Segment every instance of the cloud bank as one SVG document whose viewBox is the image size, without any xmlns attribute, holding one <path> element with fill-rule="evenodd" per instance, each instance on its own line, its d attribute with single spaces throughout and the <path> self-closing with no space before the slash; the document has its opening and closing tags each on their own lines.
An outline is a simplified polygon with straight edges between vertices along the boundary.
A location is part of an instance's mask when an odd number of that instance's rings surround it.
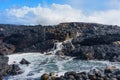
<svg viewBox="0 0 120 80">
<path fill-rule="evenodd" d="M 52 4 L 51 6 L 47 7 L 43 7 L 39 5 L 36 7 L 29 7 L 25 6 L 20 8 L 15 8 L 7 9 L 6 12 L 7 21 L 12 23 L 15 24 L 19 23 L 20 24 L 34 24 L 51 25 L 58 24 L 62 22 L 88 22 L 101 23 L 105 24 L 120 25 L 120 9 L 116 9 L 104 11 L 97 11 L 89 13 L 85 12 L 81 10 L 77 9 L 74 8 L 69 5 L 65 4 L 64 5 L 56 4 Z"/>
</svg>

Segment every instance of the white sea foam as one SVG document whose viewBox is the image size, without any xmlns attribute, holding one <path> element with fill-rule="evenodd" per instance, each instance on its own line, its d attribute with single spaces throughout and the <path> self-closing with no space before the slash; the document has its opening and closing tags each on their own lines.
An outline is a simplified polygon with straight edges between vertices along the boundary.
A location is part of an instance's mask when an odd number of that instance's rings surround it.
<svg viewBox="0 0 120 80">
<path fill-rule="evenodd" d="M 24 58 L 30 62 L 32 63 L 28 66 L 22 65 L 19 64 L 22 69 L 26 71 L 22 74 L 15 76 L 11 76 L 10 75 L 9 80 L 14 80 L 18 79 L 20 80 L 29 79 L 29 78 L 31 79 L 40 78 L 40 76 L 44 73 L 55 72 L 59 76 L 66 72 L 67 71 L 74 71 L 78 72 L 83 71 L 88 71 L 92 68 L 93 68 L 97 67 L 102 68 L 106 67 L 106 63 L 108 65 L 113 65 L 119 67 L 120 65 L 119 63 L 111 63 L 108 61 L 93 61 L 95 60 L 88 61 L 74 60 L 71 58 L 66 58 L 68 59 L 61 58 L 57 56 L 53 55 L 48 55 L 37 53 L 21 53 L 23 54 L 19 53 L 21 54 L 8 55 L 9 59 L 9 64 L 12 64 L 13 61 L 16 61 L 18 64 L 19 62 L 22 58 Z"/>
<path fill-rule="evenodd" d="M 64 74 L 65 72 L 70 71 L 74 71 L 79 72 L 84 71 L 88 71 L 93 68 L 105 68 L 107 66 L 111 66 L 113 65 L 119 68 L 120 64 L 120 63 L 112 63 L 108 61 L 97 61 L 93 60 L 89 61 L 73 60 L 73 58 L 69 57 L 56 56 L 55 53 L 60 50 L 61 50 L 63 46 L 62 43 L 63 42 L 56 42 L 55 46 L 57 47 L 52 49 L 55 49 L 50 51 L 53 53 L 50 55 L 43 54 L 39 53 L 21 53 L 10 55 L 8 55 L 9 59 L 9 62 L 7 63 L 12 64 L 14 60 L 15 61 L 19 64 L 19 65 L 25 72 L 22 74 L 14 76 L 10 76 L 9 75 L 8 80 L 23 80 L 28 79 L 32 80 L 40 78 L 40 77 L 43 73 L 47 73 L 54 72 L 59 76 Z M 24 58 L 30 62 L 31 64 L 28 66 L 24 65 L 20 65 L 19 63 L 22 59 L 23 58 Z M 64 43 L 69 42 L 71 42 L 71 39 L 64 41 Z"/>
</svg>

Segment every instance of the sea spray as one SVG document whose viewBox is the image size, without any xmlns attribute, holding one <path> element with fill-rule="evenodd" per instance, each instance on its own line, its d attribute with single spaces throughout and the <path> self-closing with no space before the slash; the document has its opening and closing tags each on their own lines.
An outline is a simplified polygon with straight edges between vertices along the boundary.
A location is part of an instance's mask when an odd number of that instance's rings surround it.
<svg viewBox="0 0 120 80">
<path fill-rule="evenodd" d="M 18 79 L 20 80 L 29 79 L 33 80 L 35 79 L 39 79 L 40 77 L 43 73 L 47 73 L 54 72 L 60 76 L 61 75 L 68 71 L 74 71 L 78 72 L 85 71 L 87 72 L 94 68 L 101 68 L 101 69 L 106 67 L 106 65 L 109 66 L 113 65 L 117 67 L 119 67 L 120 65 L 119 63 L 115 63 L 115 64 L 108 61 L 92 61 L 94 60 L 89 61 L 75 60 L 71 57 L 66 57 L 66 56 L 64 57 L 55 55 L 57 51 L 59 51 L 63 49 L 64 47 L 63 43 L 69 43 L 67 42 L 71 43 L 73 49 L 75 48 L 71 41 L 72 41 L 72 37 L 71 39 L 68 39 L 62 42 L 56 42 L 54 45 L 53 49 L 48 52 L 44 52 L 44 54 L 38 53 L 21 53 L 10 55 L 8 55 L 9 59 L 9 64 L 12 64 L 13 61 L 16 61 L 19 65 L 24 71 L 24 73 L 19 75 L 13 76 L 9 76 L 9 80 L 14 80 Z M 24 65 L 20 65 L 19 63 L 22 59 L 23 58 L 24 58 L 30 62 L 32 63 L 28 66 Z M 48 53 L 52 53 L 48 55 L 47 55 Z"/>
<path fill-rule="evenodd" d="M 18 54 L 8 55 L 9 59 L 9 64 L 12 64 L 13 61 L 16 61 L 18 64 L 19 62 L 22 58 L 24 58 L 30 62 L 32 63 L 28 66 L 22 65 L 19 64 L 22 69 L 26 71 L 22 74 L 14 76 L 9 76 L 9 80 L 14 80 L 18 79 L 21 80 L 28 79 L 32 79 L 32 80 L 40 78 L 40 76 L 44 73 L 54 72 L 59 75 L 59 76 L 68 71 L 74 71 L 79 72 L 84 71 L 88 71 L 92 68 L 94 67 L 94 68 L 96 67 L 101 68 L 105 68 L 107 63 L 107 65 L 113 65 L 119 67 L 120 65 L 119 63 L 115 63 L 115 64 L 108 61 L 92 61 L 94 60 L 89 61 L 75 60 L 74 60 L 71 58 L 66 58 L 68 59 L 61 58 L 57 56 L 53 55 L 48 55 L 37 53 L 21 53 L 23 54 Z"/>
</svg>

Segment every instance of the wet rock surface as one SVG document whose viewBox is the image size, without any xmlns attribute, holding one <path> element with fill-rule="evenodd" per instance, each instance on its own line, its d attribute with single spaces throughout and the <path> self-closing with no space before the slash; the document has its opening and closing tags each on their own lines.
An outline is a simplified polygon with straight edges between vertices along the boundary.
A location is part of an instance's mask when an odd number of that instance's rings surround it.
<svg viewBox="0 0 120 80">
<path fill-rule="evenodd" d="M 119 74 L 120 70 L 120 69 L 116 69 L 115 67 L 115 69 L 111 68 L 107 68 L 105 69 L 93 69 L 88 72 L 81 72 L 77 73 L 73 71 L 64 73 L 61 77 L 60 75 L 59 77 L 54 74 L 53 76 L 52 74 L 52 76 L 46 73 L 41 76 L 41 80 L 119 80 L 120 78 L 120 72 Z M 52 78 L 53 77 L 55 78 Z"/>
<path fill-rule="evenodd" d="M 81 46 L 78 48 L 77 48 L 69 53 L 70 54 L 66 54 L 72 56 L 76 56 L 77 59 L 88 60 L 94 60 L 95 59 L 102 60 L 117 61 L 119 62 L 120 60 L 120 53 L 119 55 L 120 49 L 120 45 L 112 44 L 108 44 L 110 45 L 100 45 L 86 46 Z"/>
<path fill-rule="evenodd" d="M 13 67 L 13 65 L 8 65 L 9 57 L 8 59 L 7 55 L 13 53 L 15 49 L 13 45 L 5 43 L 4 43 L 2 39 L 0 37 L 0 80 L 2 80 L 4 76 L 11 75 L 15 75 L 23 73 L 18 70 L 21 70 L 19 66 L 18 65 L 14 66 L 14 70 Z"/>
<path fill-rule="evenodd" d="M 0 38 L 0 78 L 2 79 L 3 76 L 7 75 L 7 71 L 9 68 L 8 62 L 9 58 L 5 55 L 7 55 L 9 50 L 7 46 L 8 44 L 3 43 L 3 42 Z"/>
<path fill-rule="evenodd" d="M 19 67 L 20 66 L 16 64 L 12 64 L 10 65 L 9 66 L 9 67 L 7 71 L 7 75 L 15 75 L 22 74 L 24 71 Z"/>
<path fill-rule="evenodd" d="M 26 64 L 26 65 L 30 64 L 30 62 L 23 58 L 19 63 L 22 64 Z"/>
<path fill-rule="evenodd" d="M 2 56 L 0 56 L 0 75 L 1 77 L 7 75 L 7 72 L 6 74 L 8 67 L 9 69 L 8 64 L 8 57 Z"/>
<path fill-rule="evenodd" d="M 76 57 L 75 59 L 90 60 L 95 60 L 93 59 L 101 60 L 118 61 L 119 63 L 120 59 L 120 27 L 116 25 L 106 25 L 94 23 L 84 23 L 76 22 L 72 22 L 70 23 L 62 23 L 58 25 L 50 26 L 43 26 L 39 25 L 33 26 L 15 25 L 6 25 L 2 24 L 1 23 L 0 28 L 2 28 L 0 32 L 0 36 L 3 43 L 8 44 L 7 47 L 9 50 L 9 54 L 20 52 L 41 52 L 41 53 L 49 51 L 53 48 L 54 45 L 56 40 L 59 42 L 62 42 L 66 40 L 72 39 L 71 42 L 65 43 L 63 43 L 64 48 L 55 54 Z"/>
</svg>

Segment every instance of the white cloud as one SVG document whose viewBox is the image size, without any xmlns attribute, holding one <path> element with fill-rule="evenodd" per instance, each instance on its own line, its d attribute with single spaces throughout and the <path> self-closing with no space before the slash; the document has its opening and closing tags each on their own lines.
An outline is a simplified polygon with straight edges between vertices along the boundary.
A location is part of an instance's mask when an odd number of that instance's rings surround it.
<svg viewBox="0 0 120 80">
<path fill-rule="evenodd" d="M 18 22 L 24 24 L 35 24 L 50 25 L 57 24 L 63 22 L 94 22 L 108 24 L 120 25 L 120 14 L 119 16 L 120 12 L 120 9 L 105 11 L 98 11 L 91 13 L 93 14 L 89 14 L 85 15 L 87 14 L 85 13 L 81 10 L 73 8 L 69 5 L 52 4 L 50 7 L 42 7 L 39 5 L 36 7 L 29 7 L 25 6 L 20 8 L 8 9 L 7 10 L 8 17 L 10 18 L 9 20 L 14 23 Z"/>
<path fill-rule="evenodd" d="M 38 24 L 44 24 L 42 25 L 47 24 L 57 24 L 61 22 L 76 21 L 77 21 L 84 18 L 84 17 L 83 13 L 79 10 L 73 9 L 71 6 L 67 5 L 51 4 L 53 5 L 49 8 L 47 7 L 45 8 L 40 6 L 40 5 L 36 7 L 31 8 L 29 7 L 24 6 L 24 7 L 17 9 L 7 9 L 8 16 L 15 17 L 16 17 L 16 20 L 21 21 L 22 18 L 23 22 L 23 23 Z M 30 15 L 32 14 L 33 16 Z"/>
<path fill-rule="evenodd" d="M 9 14 L 7 15 L 15 16 L 19 18 L 21 18 L 25 16 L 30 10 L 30 8 L 25 6 L 24 7 L 17 9 L 7 9 L 7 11 Z"/>
<path fill-rule="evenodd" d="M 95 12 L 88 17 L 88 21 L 96 22 L 101 23 L 107 24 L 120 25 L 120 10 L 108 10 L 110 11 L 105 11 Z"/>
<path fill-rule="evenodd" d="M 115 8 L 120 8 L 120 0 L 111 0 L 108 2 L 108 6 Z"/>
</svg>

